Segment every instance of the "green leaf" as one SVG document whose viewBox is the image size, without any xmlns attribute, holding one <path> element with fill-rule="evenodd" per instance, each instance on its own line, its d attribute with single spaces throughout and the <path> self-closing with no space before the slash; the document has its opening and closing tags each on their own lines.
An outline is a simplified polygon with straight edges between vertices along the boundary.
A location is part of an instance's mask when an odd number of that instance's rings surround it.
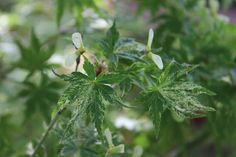
<svg viewBox="0 0 236 157">
<path fill-rule="evenodd" d="M 20 58 L 15 64 L 18 68 L 24 69 L 28 71 L 30 75 L 34 74 L 34 72 L 38 71 L 42 71 L 46 69 L 50 69 L 51 68 L 53 64 L 48 64 L 47 62 L 53 54 L 55 51 L 55 43 L 52 43 L 45 45 L 42 44 L 36 35 L 33 29 L 32 29 L 30 41 L 30 45 L 27 47 L 22 44 L 19 40 L 15 40 L 15 42 L 19 48 L 21 57 Z"/>
<path fill-rule="evenodd" d="M 181 65 L 180 67 L 176 67 L 177 63 L 173 59 L 166 67 L 162 73 L 161 74 L 158 80 L 159 84 L 167 84 L 179 79 L 184 76 L 188 74 L 188 73 L 192 71 L 200 65 Z"/>
<path fill-rule="evenodd" d="M 162 106 L 159 104 L 154 103 L 150 106 L 149 111 L 150 118 L 152 119 L 152 120 L 155 127 L 155 130 L 157 137 L 159 134 L 161 124 L 162 110 Z"/>
<path fill-rule="evenodd" d="M 40 43 L 39 39 L 38 39 L 36 34 L 35 33 L 34 29 L 32 29 L 31 32 L 31 47 L 34 51 L 35 52 L 39 52 L 40 50 Z"/>
<path fill-rule="evenodd" d="M 204 94 L 211 95 L 211 96 L 215 95 L 215 93 L 199 85 L 195 84 L 191 82 L 176 82 L 176 84 L 171 87 L 168 88 L 175 91 L 187 91 L 192 92 L 196 95 Z"/>
<path fill-rule="evenodd" d="M 19 52 L 20 52 L 22 58 L 26 58 L 27 56 L 28 49 L 18 40 L 15 40 L 15 42 L 18 48 L 19 48 Z"/>
<path fill-rule="evenodd" d="M 123 74 L 119 73 L 115 73 L 107 74 L 102 73 L 99 75 L 98 76 L 96 80 L 96 82 L 101 83 L 112 84 L 121 82 L 124 78 L 125 79 L 126 76 Z"/>
<path fill-rule="evenodd" d="M 98 89 L 101 94 L 102 92 L 102 95 L 105 101 L 113 105 L 117 105 L 121 107 L 121 106 L 125 106 L 122 101 L 121 98 L 120 98 L 112 87 L 104 84 L 100 84 L 98 87 L 100 88 Z"/>
<path fill-rule="evenodd" d="M 60 24 L 62 17 L 64 13 L 65 3 L 66 5 L 65 0 L 57 0 L 56 16 L 57 27 L 58 26 L 60 26 Z"/>
<path fill-rule="evenodd" d="M 200 103 L 198 99 L 198 95 L 205 94 L 210 95 L 214 95 L 214 93 L 201 86 L 196 84 L 192 82 L 188 82 L 183 80 L 180 81 L 180 78 L 197 67 L 198 66 L 186 66 L 181 69 L 179 69 L 168 76 L 168 74 L 173 66 L 173 62 L 171 62 L 164 71 L 159 79 L 159 84 L 157 90 L 162 96 L 165 99 L 166 105 L 170 110 L 176 113 L 179 117 L 192 118 L 202 116 L 207 112 L 210 111 L 214 111 L 214 109 L 210 107 L 205 106 Z"/>
<path fill-rule="evenodd" d="M 117 41 L 118 41 L 119 37 L 119 33 L 116 28 L 116 23 L 114 20 L 112 27 L 107 31 L 106 38 L 99 43 L 101 44 L 99 44 L 101 48 L 102 48 L 105 53 L 105 54 L 107 57 L 114 53 L 115 46 Z"/>
<path fill-rule="evenodd" d="M 127 78 L 121 81 L 119 85 L 122 92 L 125 93 L 131 90 L 132 86 L 132 80 L 131 79 L 127 77 Z"/>
<path fill-rule="evenodd" d="M 174 66 L 175 61 L 171 61 L 161 74 L 156 84 L 150 87 L 142 92 L 141 101 L 147 108 L 150 116 L 153 122 L 158 133 L 160 125 L 161 116 L 163 112 L 167 109 L 173 113 L 174 117 L 180 120 L 187 118 L 193 118 L 205 116 L 206 112 L 215 111 L 213 108 L 203 105 L 198 99 L 199 95 L 205 94 L 210 95 L 214 95 L 214 93 L 201 86 L 196 84 L 192 82 L 189 82 L 182 78 L 186 74 L 196 68 L 196 66 L 185 66 L 176 70 Z"/>
<path fill-rule="evenodd" d="M 174 80 L 172 81 L 180 79 L 181 77 L 187 74 L 192 71 L 198 67 L 200 66 L 198 65 L 192 65 L 194 66 L 190 65 L 184 65 L 184 66 L 179 69 L 179 70 L 174 73 L 172 73 L 169 77 L 169 79 Z"/>
<path fill-rule="evenodd" d="M 58 102 L 57 108 L 55 112 L 65 107 L 70 107 L 72 114 L 76 119 L 77 115 L 78 115 L 86 119 L 88 118 L 90 122 L 93 122 L 101 138 L 103 133 L 102 130 L 102 126 L 104 119 L 104 113 L 106 108 L 105 104 L 115 104 L 121 106 L 122 102 L 119 96 L 118 96 L 113 88 L 107 85 L 111 81 L 105 79 L 98 81 L 95 78 L 95 74 L 94 70 L 93 65 L 89 63 L 87 59 L 85 59 L 84 68 L 88 76 L 85 75 L 79 72 L 76 72 L 69 75 L 59 75 L 59 77 L 69 82 L 69 85 L 60 98 Z"/>
<path fill-rule="evenodd" d="M 86 57 L 84 57 L 85 61 L 83 65 L 83 67 L 89 78 L 94 79 L 96 75 L 94 67 L 88 60 Z"/>
<path fill-rule="evenodd" d="M 144 62 L 137 54 L 127 53 L 129 52 L 125 52 L 123 53 L 117 53 L 117 56 L 121 58 L 126 59 L 133 61 L 139 61 Z"/>
<path fill-rule="evenodd" d="M 144 54 L 144 53 L 146 50 L 146 46 L 143 44 L 136 41 L 132 38 L 122 38 L 117 41 L 115 49 L 115 53 L 123 53 L 125 52 L 135 54 L 140 56 L 140 55 Z"/>
<path fill-rule="evenodd" d="M 85 113 L 89 115 L 91 119 L 94 123 L 97 130 L 98 134 L 102 136 L 103 132 L 102 129 L 103 119 L 104 121 L 105 104 L 103 102 L 104 97 L 103 99 L 102 93 L 99 92 L 99 88 L 95 87 L 89 91 L 90 93 L 88 97 L 90 99 L 88 100 L 87 101 L 88 104 L 82 104 L 80 105 L 85 105 L 86 109 L 85 108 Z"/>
<path fill-rule="evenodd" d="M 118 40 L 115 46 L 114 54 L 122 60 L 127 61 L 127 60 L 129 61 L 136 62 L 134 61 L 144 62 L 144 60 L 140 57 L 144 54 L 145 50 L 145 45 L 144 45 L 140 43 L 135 41 L 134 39 L 130 38 L 123 38 Z"/>
<path fill-rule="evenodd" d="M 159 83 L 161 83 L 165 81 L 166 81 L 166 80 L 168 77 L 171 69 L 175 61 L 173 59 L 165 68 L 163 72 L 161 74 L 159 78 Z"/>
<path fill-rule="evenodd" d="M 151 119 L 155 127 L 155 130 L 157 137 L 159 134 L 161 122 L 162 113 L 164 112 L 164 108 L 163 103 L 164 105 L 164 99 L 160 96 L 158 92 L 149 90 L 151 91 L 143 92 L 141 97 L 140 99 L 147 107 L 148 112 L 149 116 Z"/>
<path fill-rule="evenodd" d="M 88 79 L 88 76 L 80 72 L 72 72 L 72 73 L 68 75 L 62 74 L 63 75 L 57 74 L 54 70 L 53 68 L 52 71 L 57 77 L 58 77 L 64 80 L 65 81 L 74 81 L 78 79 Z"/>
<path fill-rule="evenodd" d="M 116 21 L 114 21 L 112 26 L 108 31 L 106 37 L 107 35 L 108 42 L 112 49 L 114 49 L 115 45 L 119 38 L 119 33 L 116 28 Z"/>
<path fill-rule="evenodd" d="M 200 101 L 197 98 L 198 95 L 203 94 L 213 94 L 210 92 L 206 91 L 206 89 L 200 86 L 193 83 L 185 82 L 176 82 L 164 87 L 163 87 L 159 90 L 164 99 L 166 100 L 168 108 L 179 115 L 183 115 L 180 117 L 191 118 L 200 117 L 205 115 L 205 113 L 210 111 L 214 111 L 214 109 L 213 108 L 202 105 Z"/>
<path fill-rule="evenodd" d="M 49 121 L 50 119 L 50 110 L 51 106 L 57 102 L 59 98 L 59 91 L 57 91 L 61 88 L 61 84 L 58 82 L 53 81 L 49 79 L 46 75 L 43 74 L 39 85 L 38 84 L 34 82 L 26 81 L 22 82 L 23 88 L 18 94 L 18 95 L 21 99 L 22 97 L 25 98 L 25 103 L 26 107 L 25 114 L 29 119 L 38 109 L 42 115 Z"/>
</svg>

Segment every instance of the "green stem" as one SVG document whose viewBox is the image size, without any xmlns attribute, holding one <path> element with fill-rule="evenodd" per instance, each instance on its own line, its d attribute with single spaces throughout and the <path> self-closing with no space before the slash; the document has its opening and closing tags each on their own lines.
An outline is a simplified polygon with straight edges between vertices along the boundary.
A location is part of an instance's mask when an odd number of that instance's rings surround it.
<svg viewBox="0 0 236 157">
<path fill-rule="evenodd" d="M 30 156 L 33 157 L 34 157 L 39 149 L 42 145 L 47 137 L 50 131 L 53 127 L 56 122 L 61 114 L 63 113 L 66 108 L 65 107 L 63 108 L 57 112 L 57 113 L 53 119 L 51 121 L 46 131 L 43 135 L 41 139 L 40 140 L 40 141 L 36 147 L 32 155 Z"/>
</svg>

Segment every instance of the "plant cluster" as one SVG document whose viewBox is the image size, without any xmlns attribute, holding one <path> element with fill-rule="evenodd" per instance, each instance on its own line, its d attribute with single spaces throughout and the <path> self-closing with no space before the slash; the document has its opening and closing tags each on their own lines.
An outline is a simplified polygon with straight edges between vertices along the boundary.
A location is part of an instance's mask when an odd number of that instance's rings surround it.
<svg viewBox="0 0 236 157">
<path fill-rule="evenodd" d="M 135 1 L 131 0 L 112 2 L 98 0 L 56 0 L 52 2 L 48 0 L 25 3 L 25 1 L 16 2 L 3 0 L 0 4 L 0 21 L 0 34 L 8 34 L 0 37 L 0 102 L 0 156 L 46 156 L 116 157 L 167 156 L 235 156 L 236 129 L 234 125 L 236 118 L 235 112 L 236 58 L 235 48 L 236 28 L 225 16 L 218 14 L 219 8 L 225 8 L 230 5 L 232 1 L 198 0 L 182 0 L 170 1 L 155 0 Z M 28 9 L 25 13 L 20 8 Z"/>
<path fill-rule="evenodd" d="M 74 126 L 74 123 L 84 123 L 88 125 L 92 123 L 96 129 L 100 140 L 104 142 L 103 132 L 106 109 L 110 106 L 115 108 L 120 107 L 127 107 L 134 110 L 141 107 L 147 112 L 155 127 L 157 138 L 159 133 L 162 115 L 168 110 L 172 113 L 174 117 L 180 120 L 187 118 L 193 118 L 205 116 L 206 112 L 215 110 L 213 108 L 205 106 L 198 100 L 198 96 L 203 94 L 214 95 L 214 93 L 190 81 L 186 80 L 185 76 L 197 66 L 185 65 L 178 65 L 174 60 L 167 62 L 167 66 L 163 70 L 163 65 L 161 57 L 151 52 L 152 50 L 153 31 L 150 30 L 147 46 L 132 39 L 120 38 L 114 22 L 112 26 L 108 31 L 105 39 L 100 42 L 101 49 L 105 54 L 103 58 L 106 65 L 101 72 L 96 74 L 96 70 L 93 64 L 83 55 L 87 51 L 84 47 L 80 33 L 73 33 L 72 39 L 76 49 L 75 54 L 78 56 L 73 59 L 77 62 L 75 71 L 67 75 L 64 74 L 60 75 L 54 72 L 59 77 L 68 83 L 68 86 L 59 99 L 57 108 L 54 111 L 52 117 L 55 118 L 68 108 L 69 114 L 68 123 L 65 128 L 64 134 Z M 139 102 L 139 105 L 136 105 L 131 102 L 123 102 L 121 96 L 125 96 L 131 91 L 133 86 L 137 86 L 139 94 L 134 102 Z M 124 153 L 123 146 L 121 150 L 120 146 L 114 147 L 111 141 L 111 133 L 105 132 L 108 144 L 107 156 L 113 153 Z M 81 64 L 81 56 L 83 56 L 84 61 L 83 66 L 85 73 L 77 71 L 78 64 Z M 90 150 L 101 157 L 104 152 L 98 152 L 92 149 Z M 132 88 L 126 89 L 122 89 L 122 83 Z"/>
</svg>

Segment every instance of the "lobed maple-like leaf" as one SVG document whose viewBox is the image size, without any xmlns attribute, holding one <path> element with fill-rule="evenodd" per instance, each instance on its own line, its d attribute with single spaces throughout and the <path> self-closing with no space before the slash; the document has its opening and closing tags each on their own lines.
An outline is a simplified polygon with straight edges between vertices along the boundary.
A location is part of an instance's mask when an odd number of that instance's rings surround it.
<svg viewBox="0 0 236 157">
<path fill-rule="evenodd" d="M 85 57 L 85 61 L 83 66 L 86 74 L 78 72 L 74 72 L 68 75 L 57 75 L 61 78 L 70 83 L 67 88 L 62 95 L 59 100 L 57 109 L 54 113 L 63 108 L 67 107 L 71 109 L 73 115 L 77 116 L 81 116 L 89 119 L 94 123 L 97 130 L 100 135 L 102 135 L 102 126 L 104 118 L 104 114 L 107 104 L 113 104 L 122 105 L 122 101 L 110 84 L 117 83 L 123 79 L 115 74 L 101 74 L 96 78 L 94 67 Z"/>
<path fill-rule="evenodd" d="M 170 110 L 175 116 L 180 119 L 191 118 L 201 117 L 205 115 L 205 113 L 211 111 L 215 111 L 212 107 L 205 106 L 198 100 L 198 96 L 202 94 L 214 95 L 214 93 L 203 87 L 192 82 L 189 82 L 184 79 L 180 79 L 189 72 L 193 70 L 197 66 L 189 66 L 179 69 L 172 73 L 174 62 L 173 60 L 165 69 L 161 74 L 155 85 L 143 91 L 142 94 L 141 101 L 147 106 L 150 117 L 154 123 L 157 134 L 158 134 L 160 127 L 161 117 L 163 113 L 166 109 Z"/>
</svg>

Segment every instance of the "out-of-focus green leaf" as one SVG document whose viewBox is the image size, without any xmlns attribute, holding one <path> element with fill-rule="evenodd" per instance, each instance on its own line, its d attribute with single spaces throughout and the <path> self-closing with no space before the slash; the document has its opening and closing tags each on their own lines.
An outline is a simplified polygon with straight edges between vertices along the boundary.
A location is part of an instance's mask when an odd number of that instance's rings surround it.
<svg viewBox="0 0 236 157">
<path fill-rule="evenodd" d="M 16 44 L 18 47 L 20 51 L 21 57 L 15 64 L 17 67 L 24 69 L 29 71 L 28 72 L 32 74 L 37 71 L 43 71 L 44 69 L 48 69 L 52 68 L 53 64 L 46 63 L 51 57 L 55 51 L 55 43 L 48 43 L 48 45 L 42 45 L 39 40 L 36 34 L 35 34 L 34 30 L 32 30 L 31 35 L 31 43 L 29 47 L 24 46 L 19 40 L 16 40 Z"/>
<path fill-rule="evenodd" d="M 57 9 L 56 10 L 56 18 L 57 26 L 60 26 L 60 23 L 63 16 L 64 12 L 66 6 L 64 5 L 66 5 L 65 0 L 56 0 Z"/>
<path fill-rule="evenodd" d="M 22 82 L 23 86 L 23 89 L 19 91 L 18 96 L 22 98 L 25 98 L 26 109 L 25 112 L 26 117 L 31 117 L 36 111 L 40 111 L 40 112 L 49 122 L 51 113 L 51 107 L 56 103 L 59 97 L 59 89 L 63 86 L 58 82 L 49 80 L 49 79 L 46 75 L 42 75 L 42 77 L 39 85 L 38 85 L 34 82 L 27 81 Z"/>
</svg>

